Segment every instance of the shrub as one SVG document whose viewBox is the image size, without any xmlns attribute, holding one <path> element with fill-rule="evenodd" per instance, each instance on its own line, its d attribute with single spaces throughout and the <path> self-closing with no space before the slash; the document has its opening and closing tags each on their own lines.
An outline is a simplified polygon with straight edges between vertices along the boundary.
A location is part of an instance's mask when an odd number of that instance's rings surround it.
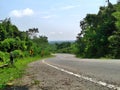
<svg viewBox="0 0 120 90">
<path fill-rule="evenodd" d="M 9 53 L 0 51 L 0 61 L 5 63 L 8 62 L 9 58 Z"/>
<path fill-rule="evenodd" d="M 14 50 L 13 53 L 13 57 L 16 58 L 20 58 L 24 56 L 21 50 Z"/>
<path fill-rule="evenodd" d="M 26 57 L 30 56 L 30 51 L 24 51 L 23 53 L 24 57 Z"/>
<path fill-rule="evenodd" d="M 45 49 L 41 51 L 40 55 L 41 57 L 50 55 L 50 52 L 46 49 Z"/>
<path fill-rule="evenodd" d="M 3 62 L 5 61 L 5 53 L 0 51 L 0 61 Z"/>
<path fill-rule="evenodd" d="M 5 52 L 10 52 L 14 50 L 19 50 L 17 49 L 26 50 L 27 48 L 26 44 L 25 46 L 25 41 L 21 41 L 19 38 L 13 39 L 15 38 L 9 38 L 5 39 L 5 40 L 1 42 L 0 49 Z"/>
</svg>

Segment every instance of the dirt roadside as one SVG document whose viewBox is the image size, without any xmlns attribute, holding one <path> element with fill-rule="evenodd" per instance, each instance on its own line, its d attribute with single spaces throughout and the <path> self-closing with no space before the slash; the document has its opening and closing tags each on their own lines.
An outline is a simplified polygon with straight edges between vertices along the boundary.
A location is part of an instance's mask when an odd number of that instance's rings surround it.
<svg viewBox="0 0 120 90">
<path fill-rule="evenodd" d="M 68 74 L 61 71 L 59 71 L 53 68 L 48 66 L 40 61 L 36 61 L 36 62 L 31 63 L 26 70 L 26 71 L 25 75 L 21 78 L 14 81 L 15 85 L 16 86 L 6 89 L 7 90 L 111 90 L 105 87 L 101 86 L 95 84 L 79 78 L 73 76 Z"/>
</svg>

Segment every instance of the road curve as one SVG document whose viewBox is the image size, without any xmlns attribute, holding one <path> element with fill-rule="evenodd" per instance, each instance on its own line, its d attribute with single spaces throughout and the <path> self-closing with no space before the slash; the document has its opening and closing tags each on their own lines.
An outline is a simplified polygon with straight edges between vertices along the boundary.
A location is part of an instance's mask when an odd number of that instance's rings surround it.
<svg viewBox="0 0 120 90">
<path fill-rule="evenodd" d="M 86 77 L 91 78 L 94 80 L 98 81 L 102 81 L 104 85 L 104 82 L 110 85 L 112 85 L 109 87 L 113 87 L 111 86 L 114 85 L 117 87 L 120 87 L 120 60 L 107 60 L 91 59 L 81 59 L 77 58 L 73 55 L 69 54 L 56 54 L 55 53 L 56 57 L 48 59 L 45 60 L 46 63 L 57 67 L 65 70 L 69 71 L 78 75 L 81 75 Z M 117 90 L 119 90 L 118 88 Z"/>
</svg>

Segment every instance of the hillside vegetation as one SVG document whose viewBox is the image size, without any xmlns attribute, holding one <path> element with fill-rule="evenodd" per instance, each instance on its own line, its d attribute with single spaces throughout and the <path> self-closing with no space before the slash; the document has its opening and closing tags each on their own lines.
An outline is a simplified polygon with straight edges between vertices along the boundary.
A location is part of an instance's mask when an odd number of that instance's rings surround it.
<svg viewBox="0 0 120 90">
<path fill-rule="evenodd" d="M 120 58 L 120 3 L 118 0 L 118 3 L 114 5 L 112 5 L 109 1 L 108 6 L 99 8 L 99 12 L 96 14 L 87 14 L 85 18 L 80 22 L 80 26 L 82 30 L 81 31 L 78 35 L 77 37 L 76 46 L 77 48 L 76 55 L 85 58 L 99 58 L 103 57 L 110 58 Z"/>
<path fill-rule="evenodd" d="M 6 18 L 8 19 L 2 20 L 0 22 L 0 89 L 6 86 L 7 83 L 10 82 L 15 79 L 20 77 L 23 73 L 24 70 L 28 63 L 50 55 L 50 51 L 49 47 L 50 47 L 48 42 L 48 38 L 45 36 L 37 36 L 38 31 L 39 32 L 38 28 L 27 29 L 29 30 L 27 31 L 20 31 L 16 26 L 12 24 L 10 18 Z M 10 62 L 10 54 L 12 51 L 13 61 L 13 66 Z M 3 67 L 4 66 L 6 67 Z"/>
<path fill-rule="evenodd" d="M 37 28 L 28 29 L 28 31 L 21 31 L 17 28 L 18 27 L 12 24 L 10 19 L 8 18 L 9 19 L 2 20 L 0 23 L 0 61 L 4 63 L 7 63 L 9 60 L 9 53 L 12 52 L 13 52 L 14 59 L 21 58 L 29 56 L 34 56 L 38 55 L 42 56 L 45 55 L 49 55 L 50 53 L 47 47 L 49 46 L 48 43 L 47 37 L 45 36 L 41 36 L 37 37 L 37 33 L 39 32 Z M 32 50 L 32 53 L 30 53 L 30 50 Z"/>
</svg>

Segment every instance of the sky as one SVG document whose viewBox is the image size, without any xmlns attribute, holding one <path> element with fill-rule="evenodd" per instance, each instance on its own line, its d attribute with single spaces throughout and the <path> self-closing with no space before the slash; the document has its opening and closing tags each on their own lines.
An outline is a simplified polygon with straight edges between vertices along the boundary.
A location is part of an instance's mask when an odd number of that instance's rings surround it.
<svg viewBox="0 0 120 90">
<path fill-rule="evenodd" d="M 84 17 L 85 19 L 86 14 L 97 14 L 100 6 L 106 6 L 107 4 L 106 0 L 90 0 L 92 1 L 84 0 L 0 0 L 0 20 L 2 20 L 10 17 L 11 19 L 12 24 L 16 25 L 19 29 L 21 31 L 25 31 L 29 29 L 30 28 L 34 28 L 34 27 L 39 29 L 39 35 L 42 35 L 47 36 L 49 41 L 64 40 L 76 40 L 76 38 L 77 34 L 81 31 L 80 26 L 80 22 Z M 116 0 L 111 0 L 109 1 L 114 4 L 118 1 Z"/>
</svg>

